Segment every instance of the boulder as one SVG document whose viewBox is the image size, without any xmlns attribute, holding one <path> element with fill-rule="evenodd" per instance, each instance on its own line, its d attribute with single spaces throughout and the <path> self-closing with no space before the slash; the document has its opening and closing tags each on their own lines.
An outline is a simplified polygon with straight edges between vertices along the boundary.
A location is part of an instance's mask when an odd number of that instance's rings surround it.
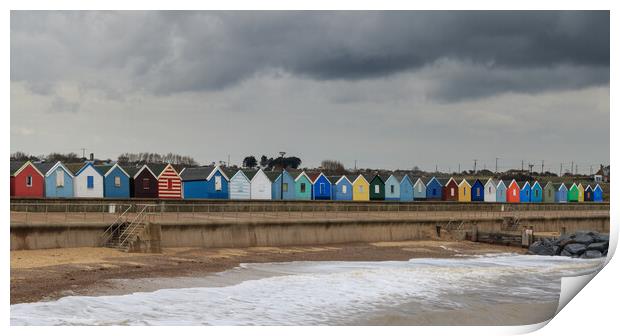
<svg viewBox="0 0 620 336">
<path fill-rule="evenodd" d="M 602 252 L 603 252 L 608 249 L 608 242 L 598 242 L 596 243 L 592 243 L 587 246 L 587 250 L 596 250 Z"/>
<path fill-rule="evenodd" d="M 609 242 L 609 235 L 607 234 L 599 234 L 594 237 L 596 242 Z"/>
<path fill-rule="evenodd" d="M 574 257 L 573 256 L 571 253 L 564 249 L 564 250 L 561 251 L 560 256 Z"/>
<path fill-rule="evenodd" d="M 528 252 L 529 254 L 542 255 L 555 255 L 555 252 L 552 245 L 548 242 L 547 241 L 546 245 L 544 241 L 536 241 L 529 247 Z"/>
<path fill-rule="evenodd" d="M 579 257 L 586 259 L 590 259 L 599 258 L 603 257 L 603 255 L 600 251 L 596 250 L 588 250 Z"/>
<path fill-rule="evenodd" d="M 586 245 L 577 243 L 572 243 L 574 244 L 569 244 L 564 247 L 563 252 L 566 251 L 572 255 L 578 255 L 586 251 Z"/>
<path fill-rule="evenodd" d="M 595 240 L 593 236 L 589 234 L 579 234 L 575 237 L 574 242 L 580 244 L 588 245 L 594 242 Z"/>
</svg>

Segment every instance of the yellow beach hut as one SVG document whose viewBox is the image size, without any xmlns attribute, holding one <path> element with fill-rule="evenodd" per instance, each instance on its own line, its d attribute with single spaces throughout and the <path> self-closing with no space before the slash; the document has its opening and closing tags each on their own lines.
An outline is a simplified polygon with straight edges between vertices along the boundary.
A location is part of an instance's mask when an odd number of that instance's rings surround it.
<svg viewBox="0 0 620 336">
<path fill-rule="evenodd" d="M 458 201 L 461 202 L 471 202 L 471 185 L 466 181 L 468 180 L 463 179 L 458 186 Z"/>
<path fill-rule="evenodd" d="M 577 186 L 578 188 L 578 202 L 584 202 L 584 197 L 585 189 L 581 183 Z"/>
<path fill-rule="evenodd" d="M 348 177 L 350 181 L 354 181 L 352 183 L 353 193 L 352 197 L 353 201 L 369 201 L 370 198 L 369 189 L 370 184 L 361 174 L 357 176 L 352 176 Z"/>
</svg>

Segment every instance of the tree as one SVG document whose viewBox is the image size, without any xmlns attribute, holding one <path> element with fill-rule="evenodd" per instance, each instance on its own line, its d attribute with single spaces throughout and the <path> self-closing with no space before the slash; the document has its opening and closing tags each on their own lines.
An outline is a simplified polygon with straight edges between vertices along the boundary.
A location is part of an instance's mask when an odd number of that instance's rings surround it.
<svg viewBox="0 0 620 336">
<path fill-rule="evenodd" d="M 269 159 L 266 157 L 268 156 L 262 155 L 260 161 L 260 166 L 263 168 L 267 167 L 268 165 L 269 167 Z"/>
<path fill-rule="evenodd" d="M 36 161 L 40 159 L 35 156 L 31 155 L 30 155 L 26 153 L 18 151 L 13 153 L 10 156 L 10 161 Z"/>
<path fill-rule="evenodd" d="M 189 156 L 185 156 L 173 153 L 170 153 L 162 155 L 157 153 L 142 152 L 140 153 L 124 153 L 118 156 L 118 163 L 131 164 L 137 164 L 160 163 L 169 163 L 178 165 L 191 166 L 197 166 L 198 164 L 195 159 Z"/>
<path fill-rule="evenodd" d="M 248 168 L 252 168 L 256 167 L 258 163 L 256 158 L 253 156 L 248 156 L 243 159 L 243 166 Z"/>
<path fill-rule="evenodd" d="M 343 164 L 341 162 L 334 160 L 322 160 L 321 165 L 322 169 L 330 173 L 333 173 L 340 174 L 345 172 L 345 168 Z"/>
<path fill-rule="evenodd" d="M 276 169 L 289 168 L 297 169 L 301 164 L 301 159 L 297 157 L 277 157 L 279 158 L 271 159 L 273 158 L 268 159 L 268 164 L 267 166 L 269 170 L 276 168 Z"/>
</svg>

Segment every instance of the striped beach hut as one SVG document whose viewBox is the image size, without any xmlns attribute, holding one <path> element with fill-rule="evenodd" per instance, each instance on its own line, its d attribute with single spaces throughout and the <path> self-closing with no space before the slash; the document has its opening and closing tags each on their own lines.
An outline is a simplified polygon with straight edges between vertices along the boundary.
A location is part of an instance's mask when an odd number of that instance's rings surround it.
<svg viewBox="0 0 620 336">
<path fill-rule="evenodd" d="M 352 197 L 353 201 L 370 201 L 370 195 L 369 188 L 370 190 L 370 185 L 367 179 L 361 174 L 355 176 L 349 177 L 349 180 L 352 180 L 353 192 Z"/>
<path fill-rule="evenodd" d="M 537 181 L 536 181 L 532 184 L 530 196 L 530 201 L 533 203 L 538 203 L 542 202 L 543 198 L 543 189 L 539 182 Z"/>
<path fill-rule="evenodd" d="M 424 180 L 420 177 L 416 178 L 413 186 L 413 192 L 414 200 L 426 200 L 427 196 L 427 188 Z"/>
<path fill-rule="evenodd" d="M 496 202 L 500 202 L 504 203 L 507 202 L 507 198 L 508 188 L 509 183 L 508 181 L 508 186 L 505 181 L 501 180 L 498 180 L 496 186 Z"/>
<path fill-rule="evenodd" d="M 593 201 L 596 202 L 603 202 L 603 191 L 602 187 L 598 184 L 597 183 L 593 190 Z"/>
<path fill-rule="evenodd" d="M 458 190 L 458 201 L 461 202 L 471 202 L 472 192 L 472 187 L 466 179 L 464 179 L 459 183 Z"/>
<path fill-rule="evenodd" d="M 223 169 L 227 176 L 231 176 L 228 186 L 229 196 L 230 199 L 251 199 L 251 181 L 245 171 L 240 169 L 229 169 Z M 255 171 L 250 171 L 247 173 L 254 175 Z"/>
<path fill-rule="evenodd" d="M 393 174 L 390 174 L 385 181 L 385 200 L 388 201 L 400 201 L 400 177 L 398 177 Z"/>
<path fill-rule="evenodd" d="M 172 164 L 158 164 L 147 164 L 150 170 L 154 173 L 157 178 L 158 186 L 158 198 L 163 199 L 182 199 L 182 185 L 181 178 L 179 174 Z"/>
<path fill-rule="evenodd" d="M 550 181 L 545 184 L 545 186 L 543 190 L 543 202 L 548 203 L 554 203 L 556 200 L 557 187 Z"/>
<path fill-rule="evenodd" d="M 45 175 L 45 197 L 50 198 L 70 198 L 74 196 L 73 178 L 74 177 L 71 171 L 61 162 L 57 160 L 56 164 L 52 162 L 48 163 L 36 164 L 37 168 Z"/>
<path fill-rule="evenodd" d="M 481 202 L 485 201 L 485 187 L 482 182 L 478 179 L 477 178 L 471 187 L 471 195 L 470 197 L 472 202 Z"/>
<path fill-rule="evenodd" d="M 556 203 L 564 203 L 568 201 L 568 189 L 564 183 L 561 183 L 559 187 L 557 188 L 555 200 Z"/>
<path fill-rule="evenodd" d="M 353 200 L 353 185 L 347 176 L 343 175 L 341 176 L 333 176 L 327 177 L 333 182 L 332 191 L 332 200 L 347 201 Z"/>
<path fill-rule="evenodd" d="M 414 197 L 413 182 L 412 178 L 407 174 L 405 174 L 400 177 L 400 199 L 398 199 L 402 202 L 409 202 L 414 201 Z"/>
</svg>

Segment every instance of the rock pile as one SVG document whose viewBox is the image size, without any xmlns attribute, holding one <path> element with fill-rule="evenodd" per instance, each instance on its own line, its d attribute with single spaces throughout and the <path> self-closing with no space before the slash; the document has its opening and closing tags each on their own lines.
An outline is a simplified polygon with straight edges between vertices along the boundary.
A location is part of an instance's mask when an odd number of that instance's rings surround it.
<svg viewBox="0 0 620 336">
<path fill-rule="evenodd" d="M 554 239 L 544 238 L 533 243 L 528 250 L 528 254 L 541 255 L 547 255 L 551 256 L 556 255 L 588 259 L 599 258 L 607 256 L 609 241 L 609 235 L 591 231 L 578 231 L 576 233 Z"/>
</svg>

